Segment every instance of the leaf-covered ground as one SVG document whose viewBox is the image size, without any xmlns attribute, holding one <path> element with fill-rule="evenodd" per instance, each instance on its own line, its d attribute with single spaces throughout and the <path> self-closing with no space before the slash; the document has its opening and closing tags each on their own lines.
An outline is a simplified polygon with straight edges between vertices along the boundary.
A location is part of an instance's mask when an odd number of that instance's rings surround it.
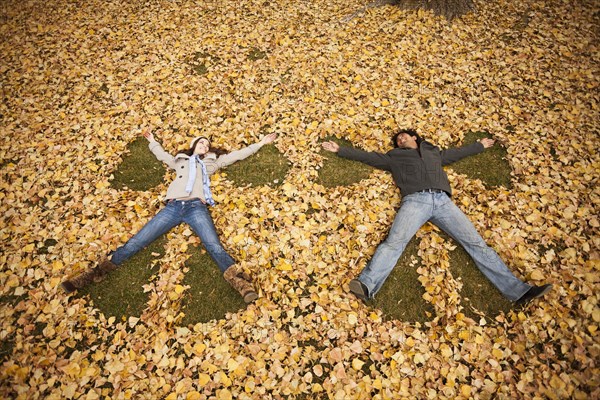
<svg viewBox="0 0 600 400">
<path fill-rule="evenodd" d="M 0 396 L 6 398 L 164 398 L 168 399 L 235 398 L 599 398 L 599 219 L 599 7 L 595 1 L 520 1 L 478 2 L 478 12 L 450 24 L 427 13 L 382 7 L 344 24 L 339 20 L 363 6 L 361 1 L 152 1 L 4 0 L 0 6 L 0 165 L 1 169 Z M 343 287 L 363 267 L 388 230 L 400 198 L 389 175 L 375 171 L 359 185 L 329 189 L 315 182 L 322 159 L 319 142 L 335 134 L 369 150 L 388 150 L 390 132 L 398 127 L 413 127 L 441 146 L 460 141 L 466 131 L 488 131 L 505 144 L 514 173 L 511 189 L 485 187 L 482 182 L 450 171 L 455 199 L 517 275 L 533 283 L 553 282 L 554 291 L 524 309 L 515 309 L 491 322 L 464 317 L 461 300 L 461 282 L 453 277 L 448 261 L 452 245 L 430 227 L 421 229 L 419 279 L 436 316 L 424 325 L 382 320 L 380 312 L 355 300 Z M 211 211 L 225 246 L 255 278 L 263 296 L 248 308 L 217 321 L 186 326 L 181 305 L 187 289 L 182 271 L 196 238 L 184 227 L 171 232 L 155 278 L 144 285 L 150 296 L 142 315 L 123 321 L 105 317 L 85 299 L 65 296 L 58 286 L 65 275 L 91 265 L 101 255 L 123 243 L 155 213 L 166 185 L 142 192 L 112 189 L 109 182 L 125 148 L 146 127 L 164 129 L 159 138 L 170 152 L 186 146 L 191 135 L 206 134 L 230 150 L 257 140 L 265 131 L 282 133 L 275 145 L 293 164 L 282 186 L 237 187 L 223 174 L 214 178 L 217 206 Z"/>
</svg>

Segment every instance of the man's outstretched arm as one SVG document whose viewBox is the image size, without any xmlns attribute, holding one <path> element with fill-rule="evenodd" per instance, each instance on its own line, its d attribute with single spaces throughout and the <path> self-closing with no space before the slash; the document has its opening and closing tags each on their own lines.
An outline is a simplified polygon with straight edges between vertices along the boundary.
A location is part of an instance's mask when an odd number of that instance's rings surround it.
<svg viewBox="0 0 600 400">
<path fill-rule="evenodd" d="M 323 150 L 324 149 L 331 152 L 337 153 L 340 157 L 356 161 L 362 162 L 373 167 L 384 170 L 390 171 L 390 159 L 388 155 L 375 152 L 369 152 L 349 147 L 343 147 L 332 141 L 322 143 Z"/>
<path fill-rule="evenodd" d="M 495 142 L 495 140 L 488 138 L 483 138 L 474 143 L 464 146 L 457 148 L 453 148 L 441 151 L 442 161 L 442 165 L 448 165 L 468 156 L 474 155 L 482 152 L 486 149 L 493 146 Z"/>
</svg>

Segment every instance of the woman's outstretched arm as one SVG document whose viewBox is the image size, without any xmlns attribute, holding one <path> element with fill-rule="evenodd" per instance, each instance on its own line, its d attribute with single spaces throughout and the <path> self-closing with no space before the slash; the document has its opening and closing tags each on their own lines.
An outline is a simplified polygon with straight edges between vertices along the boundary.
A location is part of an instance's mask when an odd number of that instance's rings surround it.
<svg viewBox="0 0 600 400">
<path fill-rule="evenodd" d="M 176 168 L 175 167 L 175 158 L 164 150 L 160 144 L 155 139 L 153 133 L 146 129 L 142 131 L 142 135 L 149 141 L 149 149 L 155 156 L 158 160 L 163 162 L 172 169 Z"/>
<path fill-rule="evenodd" d="M 225 167 L 234 163 L 234 162 L 242 160 L 257 152 L 263 145 L 272 143 L 277 137 L 277 133 L 272 133 L 263 137 L 261 140 L 256 143 L 246 147 L 229 153 L 221 156 L 216 160 L 216 162 L 219 168 Z"/>
</svg>

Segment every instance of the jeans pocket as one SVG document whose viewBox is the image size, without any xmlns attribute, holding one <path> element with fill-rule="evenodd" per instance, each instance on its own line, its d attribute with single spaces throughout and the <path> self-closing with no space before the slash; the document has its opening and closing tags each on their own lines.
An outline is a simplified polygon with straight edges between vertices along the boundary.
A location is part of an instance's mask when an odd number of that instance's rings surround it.
<svg viewBox="0 0 600 400">
<path fill-rule="evenodd" d="M 198 199 L 199 200 L 195 200 L 189 201 L 189 204 L 190 208 L 199 208 L 203 206 L 205 206 L 202 201 Z"/>
</svg>

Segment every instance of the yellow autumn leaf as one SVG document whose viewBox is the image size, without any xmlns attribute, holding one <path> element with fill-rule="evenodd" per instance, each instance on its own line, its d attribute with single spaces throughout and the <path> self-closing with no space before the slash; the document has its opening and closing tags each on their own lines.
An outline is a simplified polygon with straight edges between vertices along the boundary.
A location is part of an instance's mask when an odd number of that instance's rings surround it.
<svg viewBox="0 0 600 400">
<path fill-rule="evenodd" d="M 471 386 L 462 384 L 464 385 L 461 385 L 460 390 L 461 395 L 467 398 L 471 397 L 472 390 Z"/>
<path fill-rule="evenodd" d="M 357 358 L 354 358 L 352 362 L 352 366 L 356 371 L 361 370 L 365 363 L 366 362 L 364 362 Z"/>
<path fill-rule="evenodd" d="M 192 391 L 187 393 L 185 399 L 188 400 L 198 400 L 202 398 L 202 395 L 197 391 Z"/>
<path fill-rule="evenodd" d="M 206 385 L 211 379 L 209 375 L 204 373 L 200 373 L 198 377 L 198 383 L 200 387 L 202 387 Z"/>
<path fill-rule="evenodd" d="M 179 294 L 183 293 L 184 289 L 185 290 L 184 286 L 177 284 L 174 289 L 175 293 Z"/>
<path fill-rule="evenodd" d="M 277 269 L 283 271 L 290 271 L 293 269 L 291 264 L 286 260 L 280 260 L 278 264 L 276 266 Z"/>
<path fill-rule="evenodd" d="M 503 358 L 504 354 L 500 349 L 495 348 L 492 350 L 492 354 L 495 358 L 499 359 Z"/>
<path fill-rule="evenodd" d="M 197 343 L 194 347 L 194 352 L 198 355 L 199 355 L 205 351 L 207 347 L 204 343 Z"/>
<path fill-rule="evenodd" d="M 352 312 L 348 314 L 348 323 L 351 325 L 356 325 L 358 321 L 358 317 L 356 313 Z"/>
<path fill-rule="evenodd" d="M 35 245 L 33 244 L 28 244 L 22 248 L 23 252 L 30 252 L 34 251 L 35 247 Z"/>
<path fill-rule="evenodd" d="M 595 308 L 592 313 L 592 317 L 595 322 L 600 322 L 600 310 L 599 308 Z"/>
<path fill-rule="evenodd" d="M 540 271 L 539 270 L 535 270 L 530 274 L 530 278 L 533 280 L 543 280 L 545 279 L 545 275 Z"/>
</svg>

